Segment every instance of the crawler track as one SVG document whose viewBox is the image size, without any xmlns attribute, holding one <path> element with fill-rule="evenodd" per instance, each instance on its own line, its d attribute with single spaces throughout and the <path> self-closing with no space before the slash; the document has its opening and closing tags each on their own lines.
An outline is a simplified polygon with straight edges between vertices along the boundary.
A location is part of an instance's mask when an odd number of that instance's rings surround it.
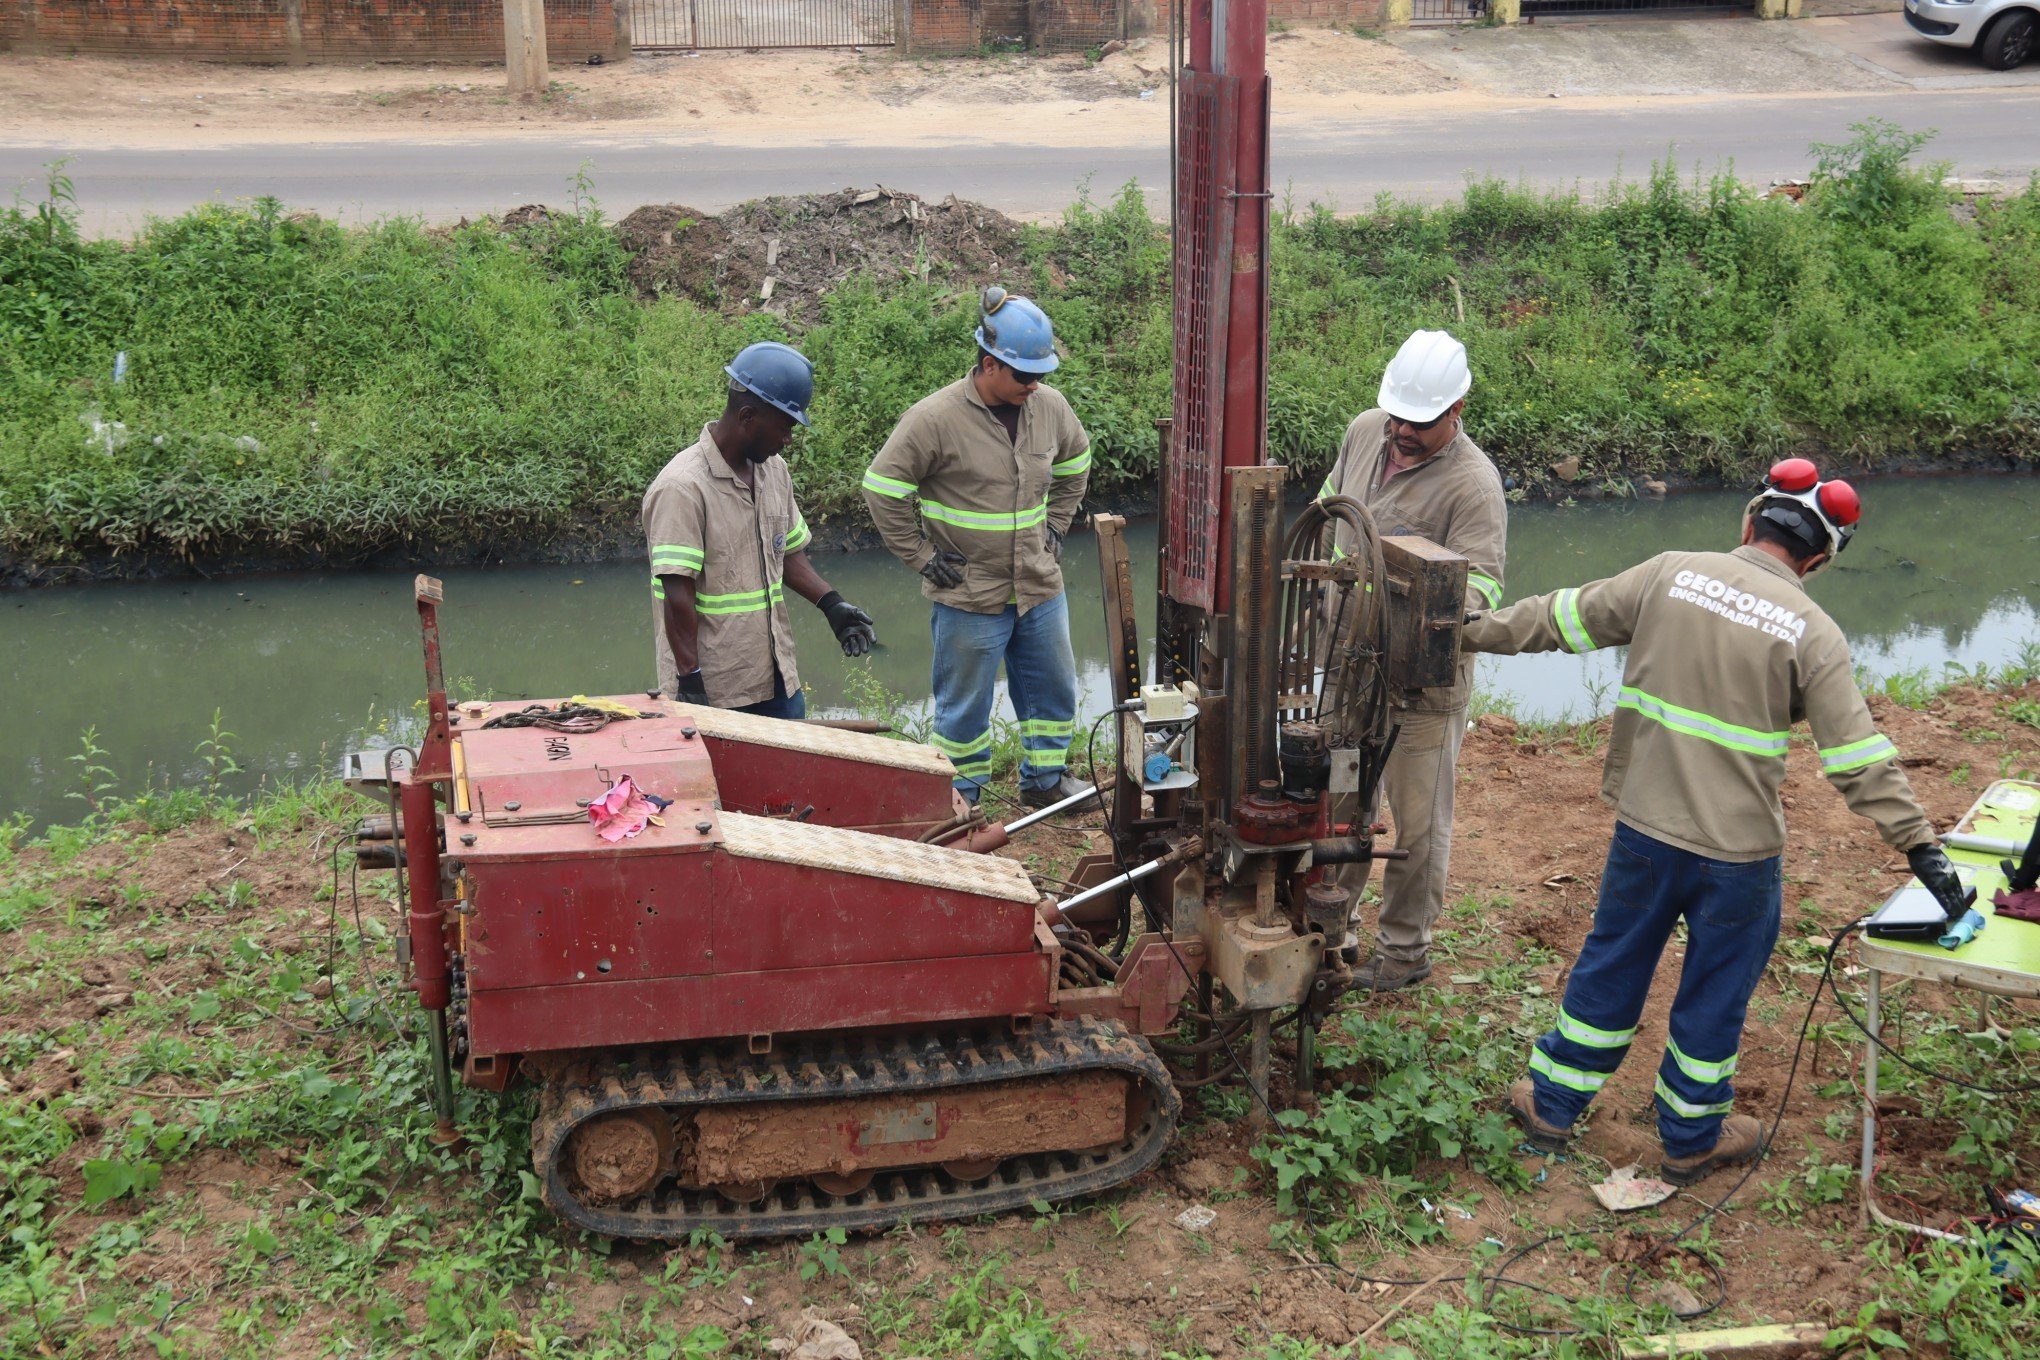
<svg viewBox="0 0 2040 1360">
<path fill-rule="evenodd" d="M 615 1237 L 680 1238 L 704 1227 L 727 1238 L 788 1235 L 967 1217 L 1096 1192 L 1131 1178 L 1154 1164 L 1174 1132 L 1180 1101 L 1159 1060 L 1145 1042 L 1111 1022 L 1079 1018 L 1049 1022 L 1026 1034 L 986 1028 L 897 1036 L 818 1037 L 753 1057 L 739 1045 L 708 1045 L 573 1064 L 546 1081 L 533 1131 L 533 1155 L 547 1203 L 565 1219 L 592 1232 Z M 575 1184 L 564 1154 L 574 1127 L 600 1114 L 657 1107 L 673 1118 L 707 1107 L 933 1093 L 978 1084 L 1046 1079 L 1099 1070 L 1125 1073 L 1144 1096 L 1123 1139 L 1113 1148 L 1009 1156 L 982 1180 L 963 1181 L 934 1165 L 878 1170 L 869 1184 L 849 1194 L 829 1194 L 808 1179 L 785 1180 L 755 1203 L 734 1203 L 713 1189 L 686 1188 L 669 1178 L 630 1201 L 597 1204 Z"/>
</svg>

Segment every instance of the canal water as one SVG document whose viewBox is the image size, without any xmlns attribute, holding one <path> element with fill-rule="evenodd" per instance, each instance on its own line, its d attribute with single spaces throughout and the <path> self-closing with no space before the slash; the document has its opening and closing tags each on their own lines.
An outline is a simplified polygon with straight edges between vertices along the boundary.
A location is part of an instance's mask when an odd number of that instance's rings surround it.
<svg viewBox="0 0 2040 1360">
<path fill-rule="evenodd" d="M 24 814 L 36 823 L 77 819 L 81 740 L 89 728 L 124 793 L 204 778 L 199 752 L 217 709 L 242 772 L 223 781 L 233 791 L 311 776 L 372 735 L 409 727 L 423 686 L 410 573 L 322 573 L 61 588 L 0 594 L 0 818 Z M 1859 664 L 1875 674 L 2008 662 L 2040 637 L 2040 477 L 1885 480 L 1866 487 L 1867 528 L 1838 565 L 1814 579 L 1811 592 L 1849 634 Z M 592 566 L 446 570 L 442 625 L 447 669 L 457 691 L 503 698 L 642 691 L 652 674 L 646 568 L 633 562 Z M 1662 550 L 1732 545 L 1743 496 L 1700 492 L 1662 501 L 1512 508 L 1507 579 L 1509 600 L 1608 575 Z M 869 661 L 845 662 L 816 611 L 796 602 L 793 626 L 813 709 L 846 714 L 878 685 L 924 710 L 930 658 L 927 613 L 915 575 L 881 551 L 815 556 L 832 585 L 876 617 L 882 647 Z M 1611 705 L 1619 654 L 1485 659 L 1478 681 L 1527 716 L 1584 718 Z M 1074 535 L 1065 556 L 1086 721 L 1103 708 L 1107 691 L 1094 542 Z M 1152 626 L 1155 528 L 1136 523 L 1129 535 L 1144 630 Z"/>
</svg>

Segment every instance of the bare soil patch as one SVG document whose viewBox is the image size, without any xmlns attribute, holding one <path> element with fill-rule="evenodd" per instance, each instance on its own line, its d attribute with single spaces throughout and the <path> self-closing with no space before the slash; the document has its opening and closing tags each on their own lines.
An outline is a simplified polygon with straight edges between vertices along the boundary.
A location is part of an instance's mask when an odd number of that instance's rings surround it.
<svg viewBox="0 0 2040 1360">
<path fill-rule="evenodd" d="M 1089 1339 L 1091 1356 L 1148 1356 L 1200 1347 L 1217 1357 L 1248 1356 L 1277 1333 L 1343 1346 L 1407 1296 L 1314 1267 L 1269 1245 L 1279 1214 L 1241 1122 L 1200 1115 L 1193 1096 L 1189 1122 L 1154 1172 L 1086 1207 L 852 1241 L 843 1250 L 847 1276 L 800 1280 L 798 1244 L 765 1245 L 734 1284 L 690 1291 L 679 1312 L 752 1340 L 787 1335 L 805 1307 L 818 1307 L 876 1354 L 892 1353 L 867 1312 L 881 1294 L 930 1300 L 957 1271 L 1003 1258 L 1008 1279 Z M 134 989 L 185 991 L 206 981 L 204 957 L 238 934 L 258 934 L 274 954 L 316 964 L 326 950 L 323 849 L 311 827 L 284 850 L 260 851 L 246 831 L 212 825 L 97 847 L 66 866 L 31 929 L 61 938 L 70 906 L 107 914 L 92 950 L 75 969 L 24 988 L 15 957 L 0 959 L 0 1032 L 53 1035 L 114 1013 Z M 1504 719 L 1488 718 L 1467 739 L 1463 761 L 1452 891 L 1489 903 L 1478 919 L 1460 922 L 1432 985 L 1479 1006 L 1484 984 L 1455 981 L 1537 945 L 1558 955 L 1532 981 L 1554 995 L 1588 927 L 1612 815 L 1599 801 L 1600 761 L 1591 739 L 1536 742 Z M 1853 1202 L 1812 1207 L 1794 1222 L 1758 1207 L 1810 1157 L 1831 1164 L 1853 1159 L 1851 1137 L 1830 1137 L 1828 1117 L 1852 1110 L 1860 1049 L 1818 1045 L 1799 1074 L 1775 1153 L 1712 1229 L 1729 1295 L 1715 1322 L 1843 1317 L 1877 1292 Z M 1754 1001 L 1738 1082 L 1743 1108 L 1769 1116 L 1783 1090 L 1811 980 L 1785 945 L 1822 937 L 1863 912 L 1900 879 L 1901 863 L 1825 784 L 1812 757 L 1796 748 L 1789 767 L 1786 938 Z M 1586 1190 L 1611 1165 L 1654 1164 L 1659 1154 L 1650 1109 L 1651 1053 L 1661 1040 L 1679 957 L 1669 950 L 1638 1036 L 1638 1051 L 1597 1104 L 1581 1147 L 1526 1196 L 1508 1197 L 1454 1163 L 1426 1167 L 1472 1217 L 1447 1221 L 1451 1241 L 1379 1259 L 1365 1274 L 1416 1280 L 1456 1274 L 1484 1236 L 1515 1244 L 1548 1227 L 1602 1221 Z M 215 1307 L 234 1299 L 237 1235 L 212 1229 L 285 1214 L 304 1190 L 294 1162 L 320 1152 L 310 1146 L 237 1155 L 209 1149 L 167 1164 L 154 1200 L 190 1201 L 206 1232 L 160 1231 L 139 1261 Z M 2040 768 L 2040 731 L 2006 716 L 2013 700 L 2040 698 L 2040 684 L 2010 696 L 1956 690 L 1919 712 L 1872 700 L 1881 726 L 1900 746 L 1921 801 L 1944 827 L 1998 774 Z M 1950 1219 L 1977 1207 L 1976 1173 L 1947 1155 L 1957 1131 L 1900 1099 L 1889 1104 L 1881 1149 L 1886 1176 L 1930 1216 Z M 1602 1257 L 1540 1252 L 1517 1271 L 1576 1297 L 1621 1286 L 1609 1265 L 1638 1257 L 1733 1183 L 1720 1176 L 1601 1244 Z M 565 1275 L 548 1284 L 589 1328 L 635 1301 L 647 1278 L 702 1256 L 699 1247 L 622 1243 L 598 1278 Z M 78 1204 L 81 1165 L 105 1129 L 205 1092 L 189 1078 L 147 1080 L 107 1104 L 66 1112 L 84 1138 L 46 1167 L 66 1204 Z M 12 1101 L 36 1104 L 75 1090 L 88 1056 L 61 1046 L 1 1074 Z M 251 1040 L 316 1061 L 332 1044 L 312 1010 L 266 1020 Z M 1052 873 L 1095 840 L 1080 822 L 1034 832 L 1026 845 Z M 57 1234 L 68 1249 L 138 1208 L 126 1201 L 67 1214 Z M 92 1061 L 127 1059 L 157 1036 L 111 1027 Z M 423 1319 L 423 1292 L 393 1260 L 390 1286 Z M 1973 1004 L 1919 988 L 1902 1001 L 1916 1012 Z M 427 1179 L 402 1186 L 409 1202 L 440 1204 L 447 1189 Z M 1195 1233 L 1175 1221 L 1192 1204 L 1216 1209 L 1217 1222 Z M 1391 1014 L 1417 1005 L 1403 995 L 1355 1003 Z M 2001 1011 L 2000 1024 L 2033 1024 L 2033 1007 Z M 319 1310 L 319 1326 L 346 1333 L 355 1321 Z M 657 218 L 637 215 L 639 232 L 663 234 Z M 2040 1165 L 2040 1146 L 2021 1151 L 2027 1172 Z M 1440 1284 L 1416 1311 L 1459 1288 Z M 309 1334 L 278 1338 L 285 1354 Z"/>
<path fill-rule="evenodd" d="M 234 141 L 600 134 L 698 136 L 737 145 L 829 144 L 1006 143 L 1023 108 L 1027 143 L 1039 146 L 1119 145 L 1166 138 L 1168 57 L 1165 39 L 1150 37 L 1095 61 L 1082 56 L 899 59 L 887 49 L 640 54 L 625 62 L 555 68 L 550 93 L 529 104 L 508 97 L 501 66 L 266 67 L 138 58 L 0 56 L 0 134 L 32 142 L 188 146 Z M 1272 34 L 1268 57 L 1278 118 L 1341 118 L 1386 102 L 1459 97 L 1463 83 L 1385 42 L 1328 28 Z"/>
</svg>

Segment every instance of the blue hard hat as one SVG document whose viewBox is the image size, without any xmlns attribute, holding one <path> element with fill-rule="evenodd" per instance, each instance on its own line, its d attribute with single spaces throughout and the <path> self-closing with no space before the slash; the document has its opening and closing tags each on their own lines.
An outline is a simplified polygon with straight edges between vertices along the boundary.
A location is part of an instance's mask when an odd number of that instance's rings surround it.
<svg viewBox="0 0 2040 1360">
<path fill-rule="evenodd" d="M 1055 351 L 1052 327 L 1048 317 L 1036 304 L 1026 298 L 1008 295 L 1003 288 L 993 286 L 985 289 L 981 297 L 981 320 L 974 336 L 981 349 L 1016 370 L 1031 374 L 1045 374 L 1056 370 L 1060 361 Z"/>
<path fill-rule="evenodd" d="M 724 370 L 734 384 L 755 395 L 804 426 L 812 425 L 806 410 L 813 396 L 813 365 L 797 350 L 779 342 L 759 342 L 745 347 Z"/>
</svg>

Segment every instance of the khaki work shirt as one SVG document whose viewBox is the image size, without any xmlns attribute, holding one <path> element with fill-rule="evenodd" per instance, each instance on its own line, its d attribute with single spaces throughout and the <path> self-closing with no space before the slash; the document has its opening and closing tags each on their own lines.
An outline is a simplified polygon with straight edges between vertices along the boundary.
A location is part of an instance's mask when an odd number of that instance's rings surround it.
<svg viewBox="0 0 2040 1360">
<path fill-rule="evenodd" d="M 773 699 L 775 668 L 788 696 L 800 689 L 792 631 L 783 596 L 783 557 L 806 548 L 811 536 L 793 497 L 789 468 L 778 455 L 753 468 L 753 486 L 745 487 L 725 460 L 705 425 L 698 441 L 674 457 L 654 479 L 643 500 L 641 515 L 650 557 L 655 645 L 660 692 L 673 695 L 677 671 L 666 633 L 664 576 L 694 580 L 698 621 L 697 654 L 708 699 L 719 707 L 741 707 Z"/>
<path fill-rule="evenodd" d="M 1049 551 L 1047 529 L 1066 532 L 1081 503 L 1091 462 L 1088 436 L 1061 392 L 1042 385 L 1021 405 L 1016 437 L 1010 435 L 967 376 L 917 402 L 905 414 L 863 477 L 864 498 L 888 550 L 917 571 L 940 549 L 963 555 L 962 585 L 941 590 L 923 578 L 923 595 L 932 600 L 975 613 L 997 613 L 1014 604 L 1021 614 L 1062 594 L 1061 566 Z"/>
<path fill-rule="evenodd" d="M 1336 461 L 1318 494 L 1320 501 L 1336 493 L 1366 504 L 1383 536 L 1417 535 L 1464 556 L 1470 564 L 1466 602 L 1468 609 L 1493 609 L 1501 603 L 1506 549 L 1507 506 L 1500 475 L 1482 450 L 1462 431 L 1430 458 L 1383 482 L 1388 450 L 1388 414 L 1379 408 L 1362 413 L 1350 423 Z M 1465 709 L 1470 701 L 1474 657 L 1463 656 L 1453 685 L 1423 691 L 1406 705 L 1413 712 L 1449 712 Z M 1344 554 L 1357 550 L 1351 534 L 1341 526 L 1334 547 Z"/>
<path fill-rule="evenodd" d="M 1839 627 L 1808 597 L 1792 569 L 1762 549 L 1747 545 L 1728 553 L 1667 552 L 1609 579 L 1523 600 L 1466 624 L 1462 645 L 1484 652 L 1585 651 L 1611 646 L 1629 647 L 1605 765 L 1603 797 L 1637 831 L 1704 857 L 1744 862 L 1780 854 L 1786 835 L 1779 794 L 1792 725 L 1806 719 L 1824 771 L 1854 811 L 1872 821 L 1887 844 L 1903 850 L 1931 840 L 1934 832 L 1898 764 L 1896 747 L 1877 730 L 1855 680 L 1849 648 Z"/>
</svg>

